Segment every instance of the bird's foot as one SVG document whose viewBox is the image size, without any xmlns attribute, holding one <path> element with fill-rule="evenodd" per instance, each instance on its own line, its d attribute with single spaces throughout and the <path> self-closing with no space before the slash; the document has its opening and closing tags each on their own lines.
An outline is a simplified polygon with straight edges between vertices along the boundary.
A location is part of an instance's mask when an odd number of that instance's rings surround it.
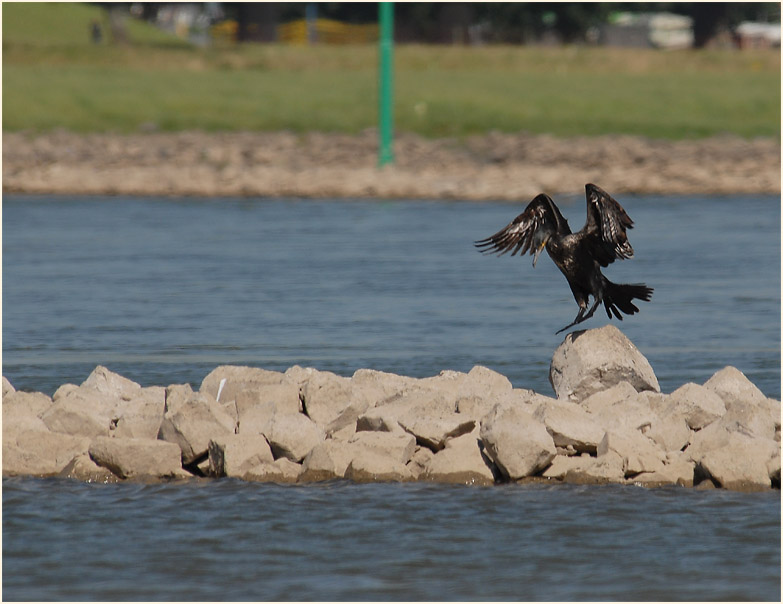
<svg viewBox="0 0 783 604">
<path fill-rule="evenodd" d="M 584 317 L 578 315 L 576 319 L 571 323 L 556 332 L 556 335 L 561 333 L 566 330 L 582 322 L 588 318 L 589 318 L 589 315 Z"/>
</svg>

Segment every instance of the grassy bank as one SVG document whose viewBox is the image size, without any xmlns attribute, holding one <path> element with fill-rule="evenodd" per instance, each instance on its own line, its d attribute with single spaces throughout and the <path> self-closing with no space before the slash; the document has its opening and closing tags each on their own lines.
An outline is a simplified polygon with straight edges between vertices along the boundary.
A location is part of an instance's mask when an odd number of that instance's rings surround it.
<svg viewBox="0 0 783 604">
<path fill-rule="evenodd" d="M 3 4 L 3 127 L 5 131 L 65 129 L 81 132 L 132 132 L 141 129 L 262 130 L 323 131 L 355 133 L 376 124 L 376 47 L 287 47 L 279 45 L 247 45 L 197 49 L 142 24 L 133 23 L 130 46 L 92 45 L 87 37 L 90 20 L 104 18 L 101 9 L 84 5 Z M 396 47 L 395 114 L 396 128 L 430 137 L 465 135 L 490 131 L 545 133 L 568 136 L 620 133 L 672 139 L 693 138 L 729 133 L 747 137 L 780 135 L 780 52 L 687 51 L 663 52 L 650 50 L 598 48 L 480 47 L 400 46 Z"/>
</svg>

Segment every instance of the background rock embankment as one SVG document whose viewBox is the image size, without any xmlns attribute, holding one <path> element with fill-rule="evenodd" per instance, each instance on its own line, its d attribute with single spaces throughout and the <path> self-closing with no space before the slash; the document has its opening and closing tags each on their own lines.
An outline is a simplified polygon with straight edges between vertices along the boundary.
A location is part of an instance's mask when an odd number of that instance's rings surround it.
<svg viewBox="0 0 783 604">
<path fill-rule="evenodd" d="M 283 373 L 248 367 L 221 366 L 209 373 L 195 392 L 189 384 L 144 387 L 99 365 L 81 385 L 64 384 L 51 398 L 41 393 L 18 391 L 3 377 L 3 475 L 63 476 L 95 482 L 230 477 L 251 481 L 300 482 L 346 479 L 358 482 L 419 480 L 478 485 L 534 480 L 594 484 L 613 483 L 652 486 L 674 485 L 749 490 L 780 488 L 780 401 L 768 398 L 736 368 L 724 367 L 703 384 L 687 383 L 669 394 L 662 394 L 650 363 L 618 329 L 612 326 L 568 334 L 553 356 L 549 374 L 556 398 L 513 386 L 505 376 L 479 365 L 467 373 L 445 370 L 436 376 L 418 379 L 361 368 L 351 378 L 296 365 Z"/>
<path fill-rule="evenodd" d="M 528 200 L 539 193 L 581 195 L 585 183 L 593 181 L 614 194 L 699 194 L 780 193 L 780 141 L 770 139 L 745 140 L 731 135 L 697 140 L 665 141 L 625 135 L 561 138 L 543 135 L 491 133 L 462 139 L 429 139 L 402 132 L 395 139 L 396 164 L 377 169 L 377 132 L 369 130 L 357 135 L 314 133 L 299 135 L 288 132 L 105 134 L 80 135 L 63 131 L 43 134 L 3 133 L 3 191 L 20 193 L 167 196 L 215 196 L 511 200 Z"/>
</svg>

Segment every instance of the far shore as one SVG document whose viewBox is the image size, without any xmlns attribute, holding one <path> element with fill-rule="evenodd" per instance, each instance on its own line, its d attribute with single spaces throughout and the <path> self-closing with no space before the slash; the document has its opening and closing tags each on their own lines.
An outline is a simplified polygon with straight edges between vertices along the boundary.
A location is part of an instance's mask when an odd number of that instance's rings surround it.
<svg viewBox="0 0 783 604">
<path fill-rule="evenodd" d="M 369 130 L 357 135 L 278 132 L 205 133 L 201 132 L 81 135 L 63 131 L 40 134 L 12 132 L 3 134 L 3 193 L 227 197 L 387 198 L 490 200 L 527 200 L 539 193 L 580 195 L 586 182 L 594 182 L 614 194 L 688 195 L 781 194 L 781 143 L 775 139 L 744 139 L 728 135 L 697 140 L 671 141 L 621 135 L 613 136 L 560 138 L 544 135 L 490 133 L 461 139 L 428 139 L 411 134 L 398 134 L 394 143 L 395 163 L 377 168 L 377 131 Z"/>
</svg>

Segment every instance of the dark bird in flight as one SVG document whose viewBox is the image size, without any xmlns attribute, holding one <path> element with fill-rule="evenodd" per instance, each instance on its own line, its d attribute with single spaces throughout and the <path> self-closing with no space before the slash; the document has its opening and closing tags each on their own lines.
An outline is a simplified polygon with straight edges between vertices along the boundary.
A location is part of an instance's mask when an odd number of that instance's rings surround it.
<svg viewBox="0 0 783 604">
<path fill-rule="evenodd" d="M 586 184 L 587 220 L 582 230 L 572 233 L 566 220 L 550 197 L 542 193 L 535 197 L 522 213 L 503 229 L 490 237 L 474 243 L 481 252 L 503 255 L 511 250 L 514 256 L 519 252 L 534 254 L 533 264 L 534 268 L 539 255 L 544 248 L 566 278 L 580 310 L 573 322 L 555 333 L 559 333 L 592 317 L 599 304 L 603 302 L 608 316 L 622 320 L 622 313 L 630 315 L 640 311 L 632 301 L 636 299 L 649 301 L 654 290 L 643 284 L 614 284 L 601 273 L 601 267 L 606 267 L 617 259 L 633 258 L 633 250 L 627 239 L 626 230 L 633 228 L 633 222 L 619 203 L 601 188 L 593 184 Z M 588 311 L 589 296 L 593 296 L 594 302 Z"/>
</svg>

